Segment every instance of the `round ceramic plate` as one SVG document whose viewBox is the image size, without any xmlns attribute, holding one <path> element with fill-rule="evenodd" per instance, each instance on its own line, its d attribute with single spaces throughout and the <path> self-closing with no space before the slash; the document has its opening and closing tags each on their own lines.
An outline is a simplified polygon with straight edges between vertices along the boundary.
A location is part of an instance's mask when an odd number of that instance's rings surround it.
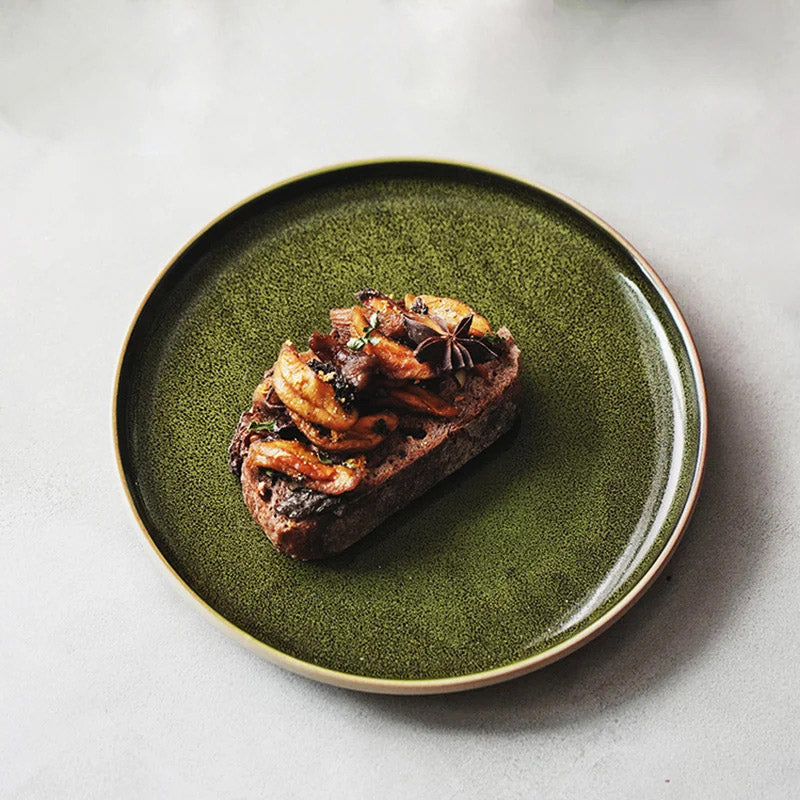
<svg viewBox="0 0 800 800">
<path fill-rule="evenodd" d="M 116 391 L 115 424 L 120 470 L 136 516 L 162 560 L 219 623 L 273 661 L 313 678 L 356 689 L 404 693 L 453 691 L 503 680 L 546 664 L 581 645 L 622 614 L 643 592 L 675 548 L 697 497 L 705 450 L 706 409 L 700 365 L 689 332 L 668 292 L 640 255 L 608 226 L 564 197 L 508 177 L 462 165 L 413 161 L 356 164 L 310 174 L 273 187 L 225 213 L 184 248 L 160 276 L 134 320 L 121 360 Z M 458 297 L 513 333 L 523 353 L 525 407 L 519 424 L 497 443 L 343 554 L 322 562 L 299 563 L 275 552 L 244 506 L 238 481 L 228 470 L 227 447 L 242 409 L 285 338 L 302 341 L 315 329 L 327 329 L 327 309 L 352 303 L 354 291 L 367 286 L 394 293 L 421 292 Z"/>
</svg>

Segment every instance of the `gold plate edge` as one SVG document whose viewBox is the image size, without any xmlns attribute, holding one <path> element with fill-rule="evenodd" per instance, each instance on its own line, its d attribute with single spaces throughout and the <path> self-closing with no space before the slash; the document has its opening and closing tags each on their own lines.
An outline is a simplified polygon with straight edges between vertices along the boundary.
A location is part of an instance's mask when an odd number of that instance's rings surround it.
<svg viewBox="0 0 800 800">
<path fill-rule="evenodd" d="M 158 274 L 140 303 L 128 328 L 117 364 L 113 387 L 111 421 L 116 462 L 125 496 L 152 552 L 183 589 L 208 613 L 215 624 L 252 651 L 275 664 L 299 675 L 342 688 L 373 693 L 414 695 L 447 693 L 467 690 L 498 683 L 541 669 L 573 652 L 600 634 L 632 607 L 653 583 L 672 556 L 685 531 L 695 507 L 705 468 L 708 439 L 708 414 L 706 389 L 699 353 L 683 314 L 661 278 L 638 250 L 625 238 L 601 218 L 568 196 L 535 183 L 474 163 L 422 158 L 382 158 L 346 162 L 308 171 L 278 182 L 252 194 L 218 215 L 187 242 Z M 288 655 L 257 639 L 233 624 L 212 607 L 187 584 L 159 550 L 135 507 L 121 459 L 118 431 L 118 407 L 120 375 L 130 339 L 143 310 L 161 280 L 184 253 L 209 230 L 224 218 L 257 198 L 295 182 L 322 174 L 372 165 L 415 163 L 469 168 L 524 185 L 557 199 L 593 222 L 621 245 L 650 279 L 673 319 L 687 349 L 697 392 L 699 411 L 697 460 L 688 497 L 673 531 L 653 565 L 616 605 L 588 627 L 564 642 L 524 660 L 483 672 L 449 678 L 414 680 L 373 678 L 328 669 Z"/>
</svg>

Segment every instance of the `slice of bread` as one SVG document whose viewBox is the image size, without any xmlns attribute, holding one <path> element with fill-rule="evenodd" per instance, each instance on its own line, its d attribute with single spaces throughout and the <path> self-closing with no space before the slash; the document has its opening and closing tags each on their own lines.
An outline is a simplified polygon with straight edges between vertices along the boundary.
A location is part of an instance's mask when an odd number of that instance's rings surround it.
<svg viewBox="0 0 800 800">
<path fill-rule="evenodd" d="M 471 370 L 462 387 L 452 378 L 441 391 L 442 396 L 457 405 L 458 415 L 450 419 L 410 414 L 401 415 L 399 427 L 375 450 L 369 453 L 364 477 L 354 490 L 333 497 L 312 492 L 290 478 L 271 474 L 247 462 L 248 430 L 254 416 L 253 408 L 243 414 L 231 450 L 234 468 L 241 466 L 241 484 L 246 506 L 279 552 L 303 560 L 318 559 L 341 552 L 373 530 L 385 519 L 417 498 L 490 445 L 511 427 L 520 410 L 521 398 L 519 351 L 509 331 L 502 327 L 497 332 L 501 344 L 499 358 Z"/>
</svg>

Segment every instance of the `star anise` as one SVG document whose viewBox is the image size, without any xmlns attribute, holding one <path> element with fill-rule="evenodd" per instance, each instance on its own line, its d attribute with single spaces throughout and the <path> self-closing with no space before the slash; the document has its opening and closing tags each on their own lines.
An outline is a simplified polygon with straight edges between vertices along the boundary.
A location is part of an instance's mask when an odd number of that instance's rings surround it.
<svg viewBox="0 0 800 800">
<path fill-rule="evenodd" d="M 407 317 L 405 323 L 408 336 L 416 346 L 414 356 L 420 362 L 428 363 L 439 372 L 453 371 L 474 366 L 497 358 L 497 354 L 480 339 L 469 334 L 474 315 L 470 314 L 459 321 L 455 328 L 451 329 L 446 322 L 431 313 L 430 318 L 436 325 L 437 329 L 418 321 Z"/>
</svg>

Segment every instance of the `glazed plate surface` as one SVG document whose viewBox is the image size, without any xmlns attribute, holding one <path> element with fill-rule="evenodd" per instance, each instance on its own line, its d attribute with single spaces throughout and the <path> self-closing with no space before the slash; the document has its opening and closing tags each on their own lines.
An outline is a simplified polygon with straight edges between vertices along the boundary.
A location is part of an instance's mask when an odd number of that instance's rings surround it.
<svg viewBox="0 0 800 800">
<path fill-rule="evenodd" d="M 688 521 L 701 479 L 706 433 L 705 399 L 699 362 L 686 326 L 663 285 L 635 250 L 603 223 L 570 201 L 536 187 L 484 170 L 447 163 L 393 161 L 360 164 L 313 173 L 272 188 L 229 211 L 193 240 L 163 272 L 136 317 L 123 352 L 116 390 L 115 429 L 122 480 L 145 532 L 169 569 L 227 629 L 276 663 L 317 679 L 367 691 L 440 692 L 496 682 L 542 666 L 587 641 L 634 603 L 667 560 Z M 313 329 L 328 330 L 327 309 L 352 304 L 354 292 L 363 287 L 453 296 L 466 301 L 497 326 L 509 326 L 523 354 L 525 408 L 519 424 L 491 448 L 342 555 L 323 562 L 298 563 L 276 553 L 244 507 L 238 480 L 228 471 L 226 446 L 254 388 L 286 338 L 302 343 Z"/>
</svg>

